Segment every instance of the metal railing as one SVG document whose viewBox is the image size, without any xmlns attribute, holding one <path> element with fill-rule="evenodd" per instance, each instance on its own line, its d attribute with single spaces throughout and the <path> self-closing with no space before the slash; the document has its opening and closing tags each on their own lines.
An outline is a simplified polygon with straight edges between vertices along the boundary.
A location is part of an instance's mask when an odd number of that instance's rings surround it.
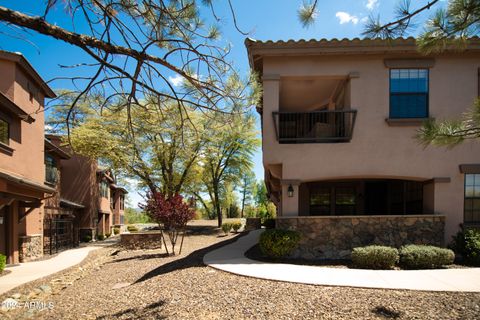
<svg viewBox="0 0 480 320">
<path fill-rule="evenodd" d="M 300 112 L 273 112 L 273 117 L 275 125 L 276 136 L 279 143 L 324 143 L 347 142 L 351 140 L 355 123 L 357 110 L 336 110 L 326 111 Z"/>
</svg>

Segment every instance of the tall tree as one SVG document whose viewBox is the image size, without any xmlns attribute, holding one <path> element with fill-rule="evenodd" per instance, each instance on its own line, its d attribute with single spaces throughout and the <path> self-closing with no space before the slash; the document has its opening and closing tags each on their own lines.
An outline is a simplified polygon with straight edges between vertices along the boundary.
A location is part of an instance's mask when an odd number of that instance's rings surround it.
<svg viewBox="0 0 480 320">
<path fill-rule="evenodd" d="M 245 205 L 251 204 L 250 203 L 253 197 L 255 186 L 256 181 L 254 172 L 250 170 L 244 170 L 241 174 L 240 183 L 241 205 L 241 215 L 242 219 L 244 216 Z"/>
<path fill-rule="evenodd" d="M 72 128 L 71 141 L 75 152 L 96 159 L 100 159 L 114 169 L 118 169 L 126 175 L 137 179 L 153 193 L 158 191 L 169 197 L 184 191 L 185 185 L 189 183 L 192 175 L 198 165 L 197 159 L 207 140 L 205 128 L 208 119 L 199 112 L 193 109 L 182 109 L 170 101 L 165 101 L 158 97 L 150 97 L 148 101 L 143 101 L 143 108 L 133 108 L 130 113 L 125 109 L 119 108 L 114 104 L 90 114 Z M 58 112 L 51 112 L 55 116 L 50 123 L 61 122 L 61 118 L 66 116 L 61 104 Z"/>
<path fill-rule="evenodd" d="M 237 183 L 241 171 L 250 169 L 252 166 L 251 156 L 256 149 L 259 143 L 255 129 L 255 123 L 252 116 L 241 113 L 234 113 L 230 114 L 215 114 L 215 120 L 216 126 L 210 127 L 210 139 L 206 145 L 205 152 L 200 160 L 203 164 L 203 181 L 206 187 L 206 190 L 212 202 L 213 208 L 218 220 L 218 226 L 222 226 L 221 195 L 221 191 L 226 181 Z"/>
</svg>

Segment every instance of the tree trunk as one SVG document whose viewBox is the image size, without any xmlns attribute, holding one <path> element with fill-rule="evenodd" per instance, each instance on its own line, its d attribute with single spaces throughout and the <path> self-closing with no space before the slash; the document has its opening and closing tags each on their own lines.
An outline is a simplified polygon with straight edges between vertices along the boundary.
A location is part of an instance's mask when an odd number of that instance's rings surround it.
<svg viewBox="0 0 480 320">
<path fill-rule="evenodd" d="M 221 211 L 219 195 L 218 184 L 215 183 L 213 187 L 214 189 L 214 204 L 215 210 L 217 214 L 218 223 L 218 227 L 221 227 L 222 225 L 222 211 Z"/>
<path fill-rule="evenodd" d="M 244 216 L 245 199 L 246 197 L 246 186 L 243 190 L 242 206 L 241 207 L 241 218 L 245 217 Z"/>
</svg>

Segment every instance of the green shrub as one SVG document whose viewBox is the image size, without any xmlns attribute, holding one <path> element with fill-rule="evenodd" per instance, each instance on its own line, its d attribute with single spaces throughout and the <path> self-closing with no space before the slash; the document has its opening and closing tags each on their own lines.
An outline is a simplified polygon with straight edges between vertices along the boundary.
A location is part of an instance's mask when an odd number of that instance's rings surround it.
<svg viewBox="0 0 480 320">
<path fill-rule="evenodd" d="M 113 229 L 113 231 L 114 235 L 118 235 L 120 232 L 120 228 L 116 227 Z"/>
<path fill-rule="evenodd" d="M 92 239 L 92 237 L 90 235 L 86 235 L 82 238 L 82 242 L 86 242 L 87 243 L 91 241 Z"/>
<path fill-rule="evenodd" d="M 105 235 L 101 234 L 98 234 L 97 236 L 97 240 L 102 241 L 105 239 Z"/>
<path fill-rule="evenodd" d="M 403 268 L 408 269 L 426 269 L 437 268 L 445 265 L 449 265 L 453 263 L 455 256 L 453 251 L 449 249 L 432 246 L 424 245 L 407 245 L 402 247 L 399 251 L 400 255 L 400 264 Z"/>
<path fill-rule="evenodd" d="M 480 266 L 480 230 L 472 229 L 467 229 L 459 232 L 453 238 L 452 249 L 457 253 L 461 255 L 465 263 L 476 266 Z"/>
<path fill-rule="evenodd" d="M 131 232 L 136 232 L 140 230 L 134 225 L 128 225 L 127 228 L 128 231 Z"/>
<path fill-rule="evenodd" d="M 106 233 L 105 236 L 107 238 L 109 238 L 111 235 L 111 233 Z"/>
<path fill-rule="evenodd" d="M 226 234 L 228 234 L 232 228 L 232 224 L 230 223 L 223 223 L 221 227 L 222 231 Z"/>
<path fill-rule="evenodd" d="M 354 266 L 359 268 L 372 269 L 391 269 L 395 266 L 399 259 L 398 249 L 394 248 L 385 246 L 373 245 L 369 245 L 371 246 L 353 248 L 351 258 Z"/>
<path fill-rule="evenodd" d="M 262 253 L 270 257 L 274 258 L 278 258 L 283 257 L 291 253 L 297 246 L 300 240 L 300 233 L 296 231 L 276 229 L 270 229 L 265 231 L 260 235 L 259 246 Z"/>
<path fill-rule="evenodd" d="M 6 263 L 6 256 L 5 256 L 1 254 L 0 255 L 0 273 L 4 270 Z"/>
<path fill-rule="evenodd" d="M 235 233 L 237 233 L 240 228 L 241 228 L 242 224 L 241 222 L 237 221 L 232 223 L 231 224 L 232 228 Z"/>
</svg>

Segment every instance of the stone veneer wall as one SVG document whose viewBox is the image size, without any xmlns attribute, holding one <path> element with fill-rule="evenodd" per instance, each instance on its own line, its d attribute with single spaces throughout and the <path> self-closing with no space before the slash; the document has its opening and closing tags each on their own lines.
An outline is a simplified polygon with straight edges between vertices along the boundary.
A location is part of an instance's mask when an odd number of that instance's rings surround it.
<svg viewBox="0 0 480 320">
<path fill-rule="evenodd" d="M 26 262 L 31 261 L 43 256 L 43 252 L 42 235 L 40 234 L 34 234 L 36 235 L 19 236 L 19 262 Z"/>
<path fill-rule="evenodd" d="M 145 233 L 140 232 L 138 233 L 124 233 L 120 234 L 121 239 L 120 243 L 124 248 L 133 250 L 142 249 L 158 249 L 162 247 L 162 241 L 160 232 L 151 232 Z M 166 233 L 164 236 L 167 237 Z"/>
<path fill-rule="evenodd" d="M 444 241 L 445 217 L 440 215 L 413 215 L 409 216 L 319 216 L 277 217 L 276 228 L 283 229 L 298 230 L 301 234 L 300 245 L 291 256 L 295 258 L 314 259 L 349 259 L 352 248 L 374 244 L 398 247 L 407 244 L 426 244 L 442 246 Z"/>
</svg>

